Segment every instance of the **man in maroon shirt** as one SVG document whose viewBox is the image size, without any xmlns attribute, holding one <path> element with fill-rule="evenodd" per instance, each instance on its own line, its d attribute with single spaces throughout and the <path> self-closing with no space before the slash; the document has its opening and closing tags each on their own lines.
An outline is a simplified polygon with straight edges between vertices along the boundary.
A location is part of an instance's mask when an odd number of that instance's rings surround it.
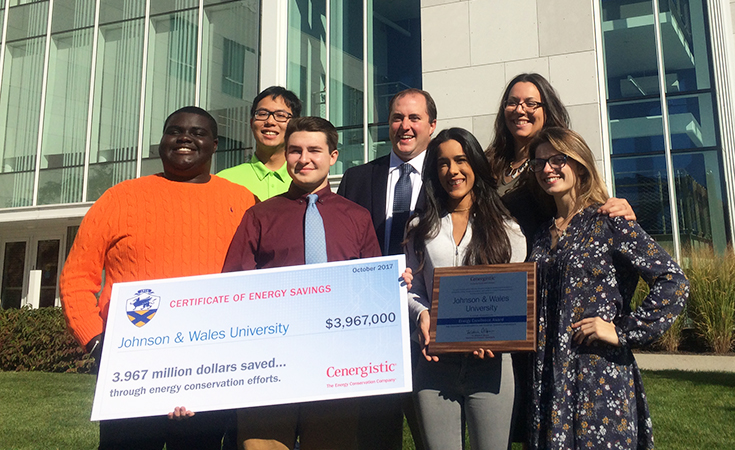
<svg viewBox="0 0 735 450">
<path fill-rule="evenodd" d="M 224 264 L 224 272 L 305 264 L 304 235 L 304 219 L 308 202 L 307 195 L 315 193 L 318 197 L 316 204 L 324 225 L 327 258 L 328 262 L 382 256 L 369 211 L 364 208 L 331 192 L 328 182 L 329 169 L 337 160 L 338 133 L 331 123 L 318 117 L 292 118 L 285 133 L 287 170 L 293 181 L 287 192 L 252 207 L 247 211 L 233 239 Z M 356 449 L 358 399 L 340 400 L 250 408 L 238 411 L 238 444 L 249 450 L 286 450 L 294 448 L 296 437 L 300 436 L 300 450 L 321 449 Z"/>
</svg>

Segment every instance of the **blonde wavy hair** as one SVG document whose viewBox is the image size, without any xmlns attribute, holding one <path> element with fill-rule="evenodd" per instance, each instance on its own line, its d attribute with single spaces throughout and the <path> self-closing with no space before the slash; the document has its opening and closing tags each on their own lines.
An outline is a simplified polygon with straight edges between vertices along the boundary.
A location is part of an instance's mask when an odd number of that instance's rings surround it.
<svg viewBox="0 0 735 450">
<path fill-rule="evenodd" d="M 569 129 L 558 127 L 550 127 L 540 131 L 529 145 L 529 153 L 531 159 L 535 158 L 537 148 L 544 143 L 548 143 L 557 151 L 565 155 L 576 162 L 581 170 L 578 173 L 576 188 L 577 196 L 576 202 L 581 208 L 594 204 L 604 204 L 609 198 L 607 188 L 597 169 L 592 151 L 581 136 L 577 133 Z M 542 191 L 538 183 L 531 183 L 532 189 L 538 198 L 546 203 L 553 202 L 553 198 Z"/>
</svg>

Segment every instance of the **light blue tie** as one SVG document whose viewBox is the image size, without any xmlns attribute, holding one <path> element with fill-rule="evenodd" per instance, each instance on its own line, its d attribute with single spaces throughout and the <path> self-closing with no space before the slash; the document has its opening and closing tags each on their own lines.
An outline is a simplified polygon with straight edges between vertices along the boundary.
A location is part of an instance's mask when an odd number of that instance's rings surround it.
<svg viewBox="0 0 735 450">
<path fill-rule="evenodd" d="M 307 196 L 308 200 L 304 221 L 304 231 L 305 261 L 306 264 L 321 263 L 327 262 L 327 254 L 326 247 L 325 232 L 322 218 L 316 205 L 319 196 L 315 194 L 310 194 Z"/>
</svg>

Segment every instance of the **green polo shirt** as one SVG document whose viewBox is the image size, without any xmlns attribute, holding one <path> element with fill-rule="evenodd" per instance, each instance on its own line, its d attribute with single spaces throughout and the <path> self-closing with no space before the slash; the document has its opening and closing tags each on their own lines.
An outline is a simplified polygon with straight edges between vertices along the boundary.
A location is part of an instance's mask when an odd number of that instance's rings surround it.
<svg viewBox="0 0 735 450">
<path fill-rule="evenodd" d="M 253 154 L 249 162 L 230 168 L 220 171 L 217 175 L 234 183 L 244 186 L 254 194 L 259 200 L 264 201 L 272 197 L 283 193 L 287 191 L 292 181 L 287 171 L 285 162 L 282 167 L 275 171 L 269 169 Z"/>
</svg>

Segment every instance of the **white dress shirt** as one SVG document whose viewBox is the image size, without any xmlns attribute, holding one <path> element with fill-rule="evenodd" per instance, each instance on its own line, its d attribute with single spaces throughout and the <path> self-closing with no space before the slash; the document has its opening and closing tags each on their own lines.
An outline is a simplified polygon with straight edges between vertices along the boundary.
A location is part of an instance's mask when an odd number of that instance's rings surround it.
<svg viewBox="0 0 735 450">
<path fill-rule="evenodd" d="M 385 215 L 386 219 L 385 234 L 385 248 L 382 250 L 387 254 L 390 247 L 393 205 L 395 187 L 400 176 L 399 166 L 405 162 L 396 156 L 394 152 L 391 152 L 386 195 L 386 208 Z M 412 191 L 410 207 L 411 213 L 415 209 L 422 185 L 422 171 L 426 154 L 426 150 L 421 153 L 406 163 L 411 165 L 413 169 L 410 175 L 412 187 Z"/>
</svg>

